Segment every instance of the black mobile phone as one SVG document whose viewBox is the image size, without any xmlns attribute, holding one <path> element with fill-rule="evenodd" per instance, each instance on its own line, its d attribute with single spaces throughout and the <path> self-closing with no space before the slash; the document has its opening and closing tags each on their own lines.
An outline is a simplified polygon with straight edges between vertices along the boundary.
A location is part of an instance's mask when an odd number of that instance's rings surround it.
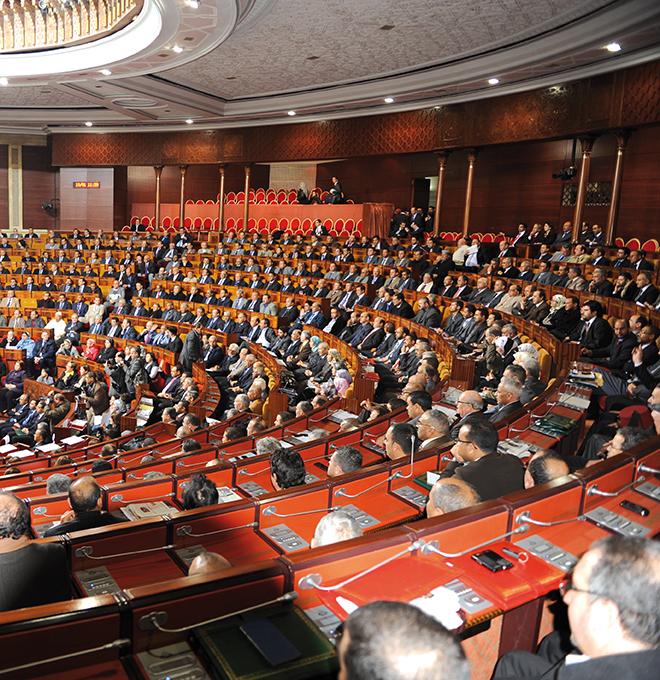
<svg viewBox="0 0 660 680">
<path fill-rule="evenodd" d="M 649 509 L 645 507 L 627 500 L 625 500 L 620 503 L 620 506 L 637 514 L 644 517 L 648 516 L 650 513 Z"/>
<path fill-rule="evenodd" d="M 302 657 L 301 653 L 268 619 L 257 619 L 241 624 L 239 628 L 272 667 L 275 667 Z"/>
<path fill-rule="evenodd" d="M 511 569 L 514 565 L 513 563 L 492 550 L 486 550 L 479 553 L 472 555 L 472 559 L 474 560 L 492 572 L 496 572 L 504 570 Z"/>
</svg>

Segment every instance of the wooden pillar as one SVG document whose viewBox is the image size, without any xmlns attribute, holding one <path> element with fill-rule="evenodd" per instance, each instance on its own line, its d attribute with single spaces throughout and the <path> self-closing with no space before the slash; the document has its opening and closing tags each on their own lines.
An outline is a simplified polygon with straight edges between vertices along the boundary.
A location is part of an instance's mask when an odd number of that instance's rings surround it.
<svg viewBox="0 0 660 680">
<path fill-rule="evenodd" d="M 468 236 L 470 218 L 470 214 L 472 195 L 472 186 L 473 182 L 474 168 L 478 154 L 478 149 L 473 148 L 467 150 L 468 154 L 468 174 L 467 181 L 463 227 L 462 233 L 464 237 Z"/>
<path fill-rule="evenodd" d="M 163 165 L 154 166 L 156 177 L 155 207 L 155 216 L 154 225 L 155 229 L 160 229 L 160 214 L 161 192 L 161 177 L 163 169 Z"/>
<path fill-rule="evenodd" d="M 590 137 L 580 138 L 582 150 L 582 161 L 580 171 L 576 203 L 573 221 L 572 242 L 576 244 L 580 242 L 581 231 L 585 199 L 589 174 L 591 154 L 596 137 L 591 135 Z"/>
<path fill-rule="evenodd" d="M 613 247 L 615 230 L 618 217 L 623 166 L 624 154 L 629 139 L 632 134 L 632 130 L 623 130 L 615 133 L 617 140 L 617 151 L 616 162 L 612 187 L 612 192 L 605 234 L 605 244 Z"/>
<path fill-rule="evenodd" d="M 180 195 L 179 217 L 180 221 L 180 227 L 185 227 L 185 180 L 188 167 L 187 165 L 180 165 L 179 167 L 181 176 Z"/>
<path fill-rule="evenodd" d="M 219 163 L 220 183 L 218 201 L 218 225 L 219 231 L 223 231 L 224 227 L 224 211 L 225 189 L 225 185 L 226 163 Z"/>
<path fill-rule="evenodd" d="M 244 166 L 245 174 L 244 194 L 245 194 L 244 204 L 243 219 L 243 229 L 248 230 L 249 210 L 249 199 L 250 179 L 252 164 L 247 162 Z"/>
<path fill-rule="evenodd" d="M 436 199 L 433 229 L 433 235 L 438 236 L 440 232 L 440 217 L 446 165 L 448 158 L 450 152 L 443 151 L 441 152 L 436 152 L 438 160 L 438 178 Z"/>
</svg>

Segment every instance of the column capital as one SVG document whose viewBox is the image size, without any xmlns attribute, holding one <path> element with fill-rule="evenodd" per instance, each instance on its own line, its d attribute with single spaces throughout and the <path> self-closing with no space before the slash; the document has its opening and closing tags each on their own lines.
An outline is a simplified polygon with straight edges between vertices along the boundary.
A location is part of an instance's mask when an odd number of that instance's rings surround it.
<svg viewBox="0 0 660 680">
<path fill-rule="evenodd" d="M 578 137 L 581 144 L 582 154 L 590 156 L 592 152 L 594 144 L 599 135 L 588 135 L 590 136 Z"/>
<path fill-rule="evenodd" d="M 440 150 L 442 151 L 436 151 L 434 152 L 437 157 L 439 167 L 444 167 L 448 160 L 448 158 L 451 153 L 451 151 Z"/>
<path fill-rule="evenodd" d="M 228 163 L 224 162 L 219 162 L 218 164 L 218 168 L 220 172 L 220 173 L 224 173 L 225 170 L 228 165 Z"/>
<path fill-rule="evenodd" d="M 480 151 L 480 148 L 473 147 L 475 148 L 467 148 L 466 150 L 468 158 L 468 162 L 471 164 L 475 164 Z"/>
<path fill-rule="evenodd" d="M 189 166 L 187 165 L 179 165 L 179 168 L 181 175 L 185 175 Z"/>
<path fill-rule="evenodd" d="M 157 174 L 160 174 L 162 171 L 164 167 L 163 165 L 154 165 L 153 167 Z"/>
<path fill-rule="evenodd" d="M 629 140 L 632 135 L 636 130 L 634 129 L 622 129 L 614 132 L 617 142 L 617 150 L 622 151 L 626 149 Z"/>
</svg>

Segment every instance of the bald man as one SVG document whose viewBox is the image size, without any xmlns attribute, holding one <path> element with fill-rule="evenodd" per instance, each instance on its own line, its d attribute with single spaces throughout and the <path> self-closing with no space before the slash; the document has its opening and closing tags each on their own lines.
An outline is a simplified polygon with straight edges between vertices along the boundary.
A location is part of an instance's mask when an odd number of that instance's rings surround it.
<svg viewBox="0 0 660 680">
<path fill-rule="evenodd" d="M 427 517 L 430 518 L 458 510 L 473 506 L 480 502 L 478 494 L 474 487 L 465 481 L 458 479 L 447 478 L 438 480 L 431 489 L 426 507 Z"/>
<path fill-rule="evenodd" d="M 70 486 L 68 503 L 71 509 L 62 515 L 60 523 L 50 527 L 43 536 L 48 537 L 128 521 L 127 519 L 102 511 L 102 505 L 101 488 L 94 478 L 90 476 L 84 476 L 76 479 Z"/>
<path fill-rule="evenodd" d="M 450 437 L 454 440 L 456 440 L 461 427 L 475 417 L 483 415 L 483 400 L 481 396 L 477 391 L 472 390 L 468 390 L 461 393 L 456 402 L 456 407 L 459 418 L 453 425 L 450 431 Z"/>
<path fill-rule="evenodd" d="M 188 575 L 193 576 L 219 572 L 231 568 L 232 564 L 227 559 L 215 552 L 210 552 L 204 551 L 197 555 L 190 565 Z"/>
<path fill-rule="evenodd" d="M 527 489 L 567 475 L 571 472 L 568 465 L 561 455 L 553 450 L 544 450 L 536 453 L 532 456 L 525 472 L 524 481 L 525 488 Z"/>
</svg>

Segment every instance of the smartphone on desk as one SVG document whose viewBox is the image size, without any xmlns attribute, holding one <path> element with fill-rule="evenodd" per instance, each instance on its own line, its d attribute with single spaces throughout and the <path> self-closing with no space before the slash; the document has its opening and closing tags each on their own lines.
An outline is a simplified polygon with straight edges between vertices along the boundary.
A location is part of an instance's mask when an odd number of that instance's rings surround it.
<svg viewBox="0 0 660 680">
<path fill-rule="evenodd" d="M 512 562 L 501 556 L 497 553 L 491 550 L 486 550 L 479 553 L 473 554 L 471 558 L 492 572 L 497 572 L 510 569 L 514 566 Z"/>
</svg>

